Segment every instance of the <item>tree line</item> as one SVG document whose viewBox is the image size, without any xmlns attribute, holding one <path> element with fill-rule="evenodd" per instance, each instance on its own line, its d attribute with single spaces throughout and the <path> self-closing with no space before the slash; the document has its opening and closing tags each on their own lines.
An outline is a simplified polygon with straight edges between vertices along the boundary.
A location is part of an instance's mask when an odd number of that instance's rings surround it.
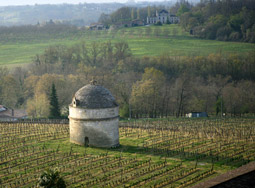
<svg viewBox="0 0 255 188">
<path fill-rule="evenodd" d="M 154 16 L 155 16 L 156 11 L 161 11 L 159 10 L 165 9 L 169 10 L 169 7 L 163 6 L 164 5 L 160 6 L 147 6 L 142 8 L 138 7 L 127 7 L 129 6 L 122 7 L 118 9 L 110 14 L 108 14 L 102 13 L 100 17 L 99 18 L 99 22 L 104 24 L 104 25 L 108 26 L 116 24 L 127 21 L 131 21 L 137 19 L 141 20 L 145 22 L 146 22 L 147 18 L 147 17 Z"/>
<path fill-rule="evenodd" d="M 137 19 L 138 19 L 146 23 L 147 17 L 155 17 L 156 15 L 156 11 L 160 12 L 163 9 L 168 11 L 171 15 L 175 15 L 180 16 L 188 10 L 191 9 L 192 5 L 187 1 L 183 0 L 179 1 L 181 2 L 177 1 L 173 7 L 170 1 L 169 3 L 164 5 L 161 1 L 162 5 L 157 5 L 141 7 L 127 6 L 122 7 L 111 13 L 110 14 L 102 13 L 99 18 L 99 22 L 104 24 L 104 25 L 108 26 L 116 24 L 127 21 L 131 21 Z"/>
<path fill-rule="evenodd" d="M 238 41 L 255 43 L 255 1 L 251 0 L 223 0 L 219 1 L 213 0 L 201 0 L 201 2 L 194 6 L 190 6 L 187 2 L 182 4 L 179 11 L 181 18 L 180 24 L 185 30 L 198 37 L 208 39 L 213 39 L 225 41 Z"/>
<path fill-rule="evenodd" d="M 194 5 L 189 3 L 188 1 L 182 0 L 171 7 L 161 6 L 148 6 L 143 8 L 131 7 L 123 7 L 110 14 L 102 13 L 98 21 L 107 26 L 122 23 L 136 19 L 140 19 L 146 23 L 147 17 L 155 16 L 156 11 L 164 9 L 168 10 L 171 14 L 175 14 L 180 17 L 180 23 L 183 28 L 191 34 L 196 36 L 200 38 L 225 41 L 238 41 L 254 43 L 255 41 L 255 1 L 251 0 L 224 0 L 220 1 L 212 0 L 201 0 L 199 4 Z"/>
<path fill-rule="evenodd" d="M 120 106 L 120 113 L 121 117 L 151 117 L 184 116 L 186 113 L 194 111 L 204 111 L 210 114 L 220 115 L 221 111 L 230 115 L 240 115 L 248 113 L 255 113 L 255 53 L 245 54 L 241 56 L 233 54 L 228 55 L 220 54 L 212 54 L 208 56 L 197 56 L 191 57 L 179 56 L 171 57 L 166 54 L 158 57 L 137 57 L 133 56 L 127 42 L 119 42 L 113 43 L 109 41 L 102 43 L 93 43 L 89 45 L 85 42 L 70 47 L 62 46 L 52 46 L 46 49 L 42 55 L 35 55 L 32 65 L 27 68 L 16 68 L 11 71 L 2 67 L 0 69 L 0 104 L 15 108 L 25 108 L 30 116 L 35 118 L 50 117 L 52 109 L 50 106 L 57 99 L 62 116 L 68 116 L 68 106 L 71 102 L 71 98 L 79 88 L 89 83 L 92 79 L 96 79 L 98 84 L 102 85 L 110 90 L 116 98 Z M 51 100 L 55 94 L 55 99 Z"/>
</svg>

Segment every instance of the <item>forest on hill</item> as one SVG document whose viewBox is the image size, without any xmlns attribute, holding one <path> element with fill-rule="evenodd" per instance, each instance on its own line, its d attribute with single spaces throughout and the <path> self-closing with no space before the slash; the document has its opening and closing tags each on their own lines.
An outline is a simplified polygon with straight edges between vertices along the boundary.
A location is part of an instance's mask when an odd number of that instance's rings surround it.
<svg viewBox="0 0 255 188">
<path fill-rule="evenodd" d="M 26 69 L 22 68 L 17 68 L 11 71 L 2 67 L 0 69 L 0 103 L 10 107 L 24 107 L 32 118 L 45 118 L 49 116 L 51 87 L 55 84 L 62 115 L 67 117 L 68 113 L 68 106 L 74 93 L 82 86 L 89 83 L 92 79 L 96 80 L 98 84 L 102 85 L 110 90 L 116 98 L 120 106 L 120 113 L 121 117 L 128 117 L 131 110 L 132 117 L 150 117 L 183 116 L 187 113 L 193 111 L 204 111 L 216 115 L 220 115 L 221 111 L 230 115 L 241 115 L 249 113 L 255 113 L 255 53 L 239 55 L 233 54 L 226 55 L 220 54 L 212 54 L 208 56 L 176 56 L 172 57 L 166 54 L 155 57 L 137 57 L 132 54 L 127 42 L 119 42 L 113 43 L 109 41 L 104 43 L 94 42 L 89 46 L 84 42 L 70 47 L 62 46 L 52 46 L 46 49 L 42 55 L 37 55 L 34 57 L 33 64 Z"/>
<path fill-rule="evenodd" d="M 251 0 L 224 0 L 220 1 L 208 0 L 204 0 L 199 3 L 195 6 L 191 6 L 187 3 L 181 5 L 180 10 L 181 22 L 181 26 L 187 31 L 189 31 L 196 36 L 207 39 L 214 39 L 228 41 L 237 41 L 250 42 L 255 43 L 255 1 Z"/>
<path fill-rule="evenodd" d="M 122 7 L 115 11 L 110 14 L 102 14 L 98 20 L 106 25 L 116 24 L 124 21 L 128 21 L 136 19 L 141 19 L 145 24 L 147 17 L 155 16 L 156 11 L 161 11 L 159 10 L 165 9 L 171 13 L 171 14 L 175 14 L 180 17 L 180 25 L 188 32 L 200 38 L 207 39 L 213 39 L 224 41 L 238 41 L 255 43 L 255 1 L 251 0 L 224 0 L 220 1 L 208 0 L 203 0 L 196 4 L 192 4 L 187 1 L 183 0 L 170 7 L 166 6 L 148 6 L 143 8 L 131 7 Z"/>
</svg>

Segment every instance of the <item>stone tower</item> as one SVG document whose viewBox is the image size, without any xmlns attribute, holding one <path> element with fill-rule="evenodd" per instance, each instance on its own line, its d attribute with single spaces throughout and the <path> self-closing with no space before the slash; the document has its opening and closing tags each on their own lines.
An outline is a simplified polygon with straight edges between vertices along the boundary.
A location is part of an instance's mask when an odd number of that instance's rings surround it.
<svg viewBox="0 0 255 188">
<path fill-rule="evenodd" d="M 70 142 L 75 143 L 80 145 L 100 147 L 115 147 L 119 145 L 119 128 L 118 124 L 119 120 L 119 107 L 111 93 L 105 88 L 95 84 L 97 83 L 93 82 L 79 89 L 75 94 L 69 107 L 69 114 L 70 136 Z"/>
</svg>

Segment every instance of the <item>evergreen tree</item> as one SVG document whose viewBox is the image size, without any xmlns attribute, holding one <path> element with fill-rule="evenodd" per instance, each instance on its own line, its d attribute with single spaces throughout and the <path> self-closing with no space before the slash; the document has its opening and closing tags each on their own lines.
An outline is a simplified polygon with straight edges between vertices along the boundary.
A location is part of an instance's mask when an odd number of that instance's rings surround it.
<svg viewBox="0 0 255 188">
<path fill-rule="evenodd" d="M 60 118 L 60 112 L 58 100 L 56 90 L 55 85 L 53 82 L 52 87 L 50 98 L 50 118 Z"/>
</svg>

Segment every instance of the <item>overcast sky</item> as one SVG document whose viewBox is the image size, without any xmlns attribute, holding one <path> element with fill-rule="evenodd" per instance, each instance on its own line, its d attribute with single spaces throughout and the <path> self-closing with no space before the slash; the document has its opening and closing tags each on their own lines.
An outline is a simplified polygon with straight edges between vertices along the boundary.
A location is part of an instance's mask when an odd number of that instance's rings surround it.
<svg viewBox="0 0 255 188">
<path fill-rule="evenodd" d="M 116 2 L 123 3 L 128 1 L 126 0 L 0 0 L 0 6 L 17 5 L 26 5 L 43 4 L 59 4 L 66 3 L 70 4 L 87 3 L 94 3 L 111 2 Z M 138 1 L 145 1 L 143 0 L 135 0 Z M 158 0 L 152 0 L 155 1 L 160 1 Z M 151 0 L 146 0 L 149 1 L 153 1 Z"/>
</svg>

